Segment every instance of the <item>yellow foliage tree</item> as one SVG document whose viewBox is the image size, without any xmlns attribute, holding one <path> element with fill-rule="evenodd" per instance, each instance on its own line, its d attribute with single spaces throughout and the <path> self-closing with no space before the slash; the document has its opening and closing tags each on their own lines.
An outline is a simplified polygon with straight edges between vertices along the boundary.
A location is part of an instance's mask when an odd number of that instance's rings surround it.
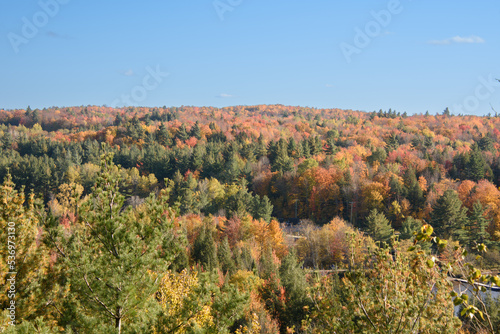
<svg viewBox="0 0 500 334">
<path fill-rule="evenodd" d="M 196 296 L 196 289 L 199 285 L 199 281 L 196 272 L 189 273 L 185 268 L 181 273 L 174 273 L 169 271 L 161 277 L 159 286 L 156 297 L 162 308 L 162 314 L 158 323 L 154 328 L 154 333 L 186 333 L 189 328 L 204 328 L 212 326 L 214 322 L 211 313 L 211 305 L 205 301 L 200 300 L 199 296 Z"/>
</svg>

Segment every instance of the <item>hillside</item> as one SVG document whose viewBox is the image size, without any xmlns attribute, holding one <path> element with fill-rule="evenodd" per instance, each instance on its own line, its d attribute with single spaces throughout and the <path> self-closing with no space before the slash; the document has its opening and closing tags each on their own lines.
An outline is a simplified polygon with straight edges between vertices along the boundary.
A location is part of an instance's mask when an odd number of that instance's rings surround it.
<svg viewBox="0 0 500 334">
<path fill-rule="evenodd" d="M 446 110 L 440 115 L 409 115 L 390 110 L 369 112 L 272 105 L 221 107 L 115 108 L 91 106 L 0 111 L 0 166 L 2 229 L 14 220 L 19 228 L 20 252 L 27 260 L 19 264 L 19 279 L 26 289 L 19 293 L 18 319 L 55 331 L 71 329 L 87 333 L 98 323 L 104 332 L 123 327 L 125 332 L 149 332 L 153 322 L 157 333 L 188 332 L 197 328 L 211 328 L 212 332 L 285 333 L 293 327 L 297 332 L 324 333 L 343 327 L 356 331 L 367 327 L 384 312 L 408 312 L 403 318 L 420 323 L 423 333 L 426 326 L 442 332 L 455 332 L 461 323 L 453 315 L 453 304 L 449 296 L 452 288 L 445 280 L 450 275 L 470 275 L 465 259 L 480 269 L 498 269 L 500 258 L 500 117 L 454 116 Z M 366 273 L 341 279 L 334 275 L 318 277 L 313 270 L 334 268 Z M 467 258 L 460 251 L 479 252 L 478 243 L 489 249 L 482 259 Z M 376 298 L 392 298 L 399 304 L 394 307 L 375 305 Z M 464 321 L 464 328 L 489 327 L 475 317 L 477 323 Z M 423 317 L 418 308 L 424 300 L 429 313 Z M 416 233 L 422 242 L 408 251 Z M 5 310 L 9 299 L 2 295 L 0 302 Z M 151 309 L 153 319 L 139 313 Z M 444 269 L 448 263 L 455 268 L 453 274 Z M 34 264 L 38 262 L 41 269 L 34 273 Z M 340 320 L 353 316 L 352 322 Z M 329 319 L 338 319 L 334 327 Z"/>
</svg>

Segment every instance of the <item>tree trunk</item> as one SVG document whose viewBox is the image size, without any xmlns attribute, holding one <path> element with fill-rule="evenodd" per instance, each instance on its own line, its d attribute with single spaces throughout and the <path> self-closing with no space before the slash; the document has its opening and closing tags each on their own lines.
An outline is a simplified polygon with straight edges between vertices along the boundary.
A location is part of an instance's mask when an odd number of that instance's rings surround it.
<svg viewBox="0 0 500 334">
<path fill-rule="evenodd" d="M 116 315 L 115 324 L 115 328 L 119 329 L 118 330 L 118 334 L 121 334 L 121 319 L 122 321 L 121 312 L 121 307 L 119 306 L 117 306 Z"/>
</svg>

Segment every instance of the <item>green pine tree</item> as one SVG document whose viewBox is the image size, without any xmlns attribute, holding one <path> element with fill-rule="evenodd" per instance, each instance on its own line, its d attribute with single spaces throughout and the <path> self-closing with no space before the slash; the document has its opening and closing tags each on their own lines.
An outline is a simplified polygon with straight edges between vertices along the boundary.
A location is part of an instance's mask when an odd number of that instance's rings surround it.
<svg viewBox="0 0 500 334">
<path fill-rule="evenodd" d="M 218 267 L 217 252 L 216 245 L 211 232 L 208 228 L 204 225 L 201 229 L 193 245 L 193 249 L 192 256 L 194 261 L 202 266 L 206 270 L 210 270 L 214 269 Z"/>
<path fill-rule="evenodd" d="M 435 231 L 436 235 L 442 238 L 448 238 L 453 237 L 458 240 L 463 240 L 463 229 L 467 223 L 466 208 L 463 207 L 457 193 L 453 190 L 449 189 L 440 197 L 432 207 L 433 211 L 431 213 L 431 224 Z"/>
<path fill-rule="evenodd" d="M 470 247 L 472 242 L 480 243 L 484 243 L 488 245 L 491 243 L 491 235 L 486 231 L 491 221 L 485 215 L 485 211 L 479 201 L 476 201 L 473 205 L 471 214 L 468 219 L 468 224 L 466 225 L 467 231 L 467 236 L 466 241 Z"/>
<path fill-rule="evenodd" d="M 189 134 L 188 134 L 184 123 L 182 123 L 177 132 L 175 136 L 175 137 L 181 141 L 185 141 L 185 140 L 189 139 Z"/>
<path fill-rule="evenodd" d="M 217 255 L 219 264 L 224 274 L 229 273 L 230 275 L 234 273 L 236 269 L 235 263 L 232 257 L 232 254 L 227 237 L 226 236 L 220 244 L 217 250 Z"/>
<path fill-rule="evenodd" d="M 163 190 L 158 197 L 151 195 L 144 204 L 134 209 L 130 206 L 123 210 L 124 196 L 119 192 L 120 172 L 112 163 L 112 155 L 105 155 L 102 161 L 102 171 L 88 200 L 79 209 L 79 222 L 71 233 L 59 233 L 53 240 L 54 249 L 57 250 L 65 266 L 72 300 L 78 318 L 71 321 L 69 325 L 79 332 L 107 333 L 140 332 L 149 329 L 150 317 L 154 317 L 157 307 L 153 295 L 158 285 L 147 271 L 160 272 L 165 271 L 175 258 L 181 243 L 173 232 L 173 224 L 170 217 L 174 216 L 167 206 L 168 194 Z"/>
<path fill-rule="evenodd" d="M 410 216 L 408 216 L 402 224 L 400 239 L 403 240 L 410 239 L 414 237 L 414 232 L 419 230 L 422 226 L 422 221 L 418 219 L 416 219 Z"/>
<path fill-rule="evenodd" d="M 253 199 L 253 217 L 256 219 L 263 219 L 267 222 L 270 222 L 272 213 L 273 211 L 273 206 L 268 198 L 265 194 L 262 198 L 258 195 L 256 195 Z"/>
<path fill-rule="evenodd" d="M 191 129 L 190 134 L 190 136 L 194 137 L 199 140 L 201 139 L 201 131 L 198 120 L 196 122 Z"/>
<path fill-rule="evenodd" d="M 159 143 L 164 146 L 171 146 L 172 144 L 171 136 L 170 133 L 164 123 L 162 122 L 156 132 L 156 139 L 158 142 Z"/>
<path fill-rule="evenodd" d="M 301 322 L 307 315 L 306 308 L 312 305 L 307 293 L 309 287 L 307 282 L 305 273 L 300 266 L 300 265 L 294 252 L 290 252 L 283 260 L 279 269 L 279 276 L 281 280 L 281 283 L 285 290 L 286 302 L 284 311 L 280 316 L 281 329 L 291 328 L 300 326 Z"/>
<path fill-rule="evenodd" d="M 372 209 L 366 221 L 367 229 L 368 234 L 376 241 L 384 242 L 389 244 L 390 239 L 393 234 L 394 230 L 393 230 L 389 221 L 382 212 L 378 212 L 378 209 Z"/>
</svg>

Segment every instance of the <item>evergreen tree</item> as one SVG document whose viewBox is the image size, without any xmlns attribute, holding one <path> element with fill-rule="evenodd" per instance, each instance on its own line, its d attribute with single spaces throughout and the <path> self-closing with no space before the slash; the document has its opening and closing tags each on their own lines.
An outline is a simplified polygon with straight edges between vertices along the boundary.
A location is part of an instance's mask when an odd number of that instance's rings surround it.
<svg viewBox="0 0 500 334">
<path fill-rule="evenodd" d="M 390 223 L 383 213 L 378 211 L 377 209 L 373 209 L 368 216 L 366 221 L 367 229 L 368 234 L 376 241 L 384 242 L 389 244 L 390 239 L 393 234 L 394 230 L 392 228 Z"/>
<path fill-rule="evenodd" d="M 232 254 L 227 237 L 226 236 L 220 244 L 217 250 L 217 256 L 220 267 L 222 270 L 224 274 L 229 273 L 230 275 L 234 273 L 236 269 L 235 263 L 232 257 Z"/>
<path fill-rule="evenodd" d="M 302 149 L 303 157 L 308 158 L 311 156 L 311 151 L 310 144 L 308 140 L 303 140 L 301 145 L 302 147 Z"/>
<path fill-rule="evenodd" d="M 432 207 L 433 211 L 431 213 L 431 224 L 434 228 L 436 235 L 442 238 L 448 238 L 453 237 L 459 240 L 463 240 L 463 229 L 467 223 L 466 208 L 463 207 L 458 195 L 454 190 L 448 189 L 436 202 Z"/>
<path fill-rule="evenodd" d="M 189 134 L 188 134 L 184 123 L 182 123 L 177 132 L 175 136 L 175 138 L 180 140 L 182 142 L 188 139 L 189 139 Z"/>
<path fill-rule="evenodd" d="M 236 153 L 235 152 L 230 155 L 230 156 L 226 163 L 225 170 L 225 176 L 224 178 L 226 182 L 231 183 L 237 182 L 240 176 L 241 172 L 241 170 L 239 164 L 239 159 Z"/>
<path fill-rule="evenodd" d="M 205 270 L 210 270 L 214 269 L 218 267 L 217 252 L 216 245 L 211 232 L 208 228 L 204 225 L 201 229 L 193 245 L 193 253 L 192 257 L 195 262 L 200 264 Z"/>
<path fill-rule="evenodd" d="M 280 139 L 277 144 L 275 150 L 276 150 L 275 157 L 271 163 L 272 171 L 277 171 L 283 173 L 293 170 L 293 161 L 288 155 L 287 146 L 284 140 Z"/>
<path fill-rule="evenodd" d="M 418 219 L 416 219 L 410 216 L 408 216 L 402 224 L 401 232 L 400 237 L 401 240 L 412 239 L 414 236 L 414 232 L 419 230 L 422 226 L 422 221 Z"/>
<path fill-rule="evenodd" d="M 251 271 L 255 269 L 256 265 L 255 261 L 252 256 L 250 250 L 246 247 L 236 247 L 234 251 L 234 256 L 236 267 L 242 270 Z"/>
<path fill-rule="evenodd" d="M 183 181 L 180 191 L 180 208 L 182 214 L 191 213 L 198 213 L 199 209 L 198 205 L 200 204 L 196 198 L 195 191 L 198 185 L 197 181 L 190 172 L 185 181 Z"/>
<path fill-rule="evenodd" d="M 400 144 L 399 141 L 399 136 L 393 133 L 387 137 L 385 141 L 386 143 L 387 151 L 390 152 L 398 148 Z"/>
<path fill-rule="evenodd" d="M 287 146 L 288 155 L 291 157 L 299 157 L 297 156 L 298 150 L 298 146 L 294 138 L 292 137 L 291 137 L 288 142 L 288 148 Z"/>
<path fill-rule="evenodd" d="M 494 141 L 489 133 L 487 135 L 481 138 L 478 142 L 478 147 L 483 151 L 489 151 L 493 152 L 494 150 Z"/>
<path fill-rule="evenodd" d="M 156 139 L 158 142 L 159 143 L 164 146 L 171 146 L 172 144 L 171 136 L 170 133 L 164 123 L 162 122 L 159 127 L 156 133 Z"/>
<path fill-rule="evenodd" d="M 371 163 L 373 164 L 376 160 L 377 161 L 380 163 L 384 163 L 387 157 L 387 154 L 385 149 L 380 147 L 373 151 L 372 152 L 371 156 L 369 156 L 367 160 Z"/>
<path fill-rule="evenodd" d="M 198 145 L 194 146 L 190 161 L 190 168 L 194 171 L 201 171 L 204 163 L 204 159 L 205 157 L 206 151 L 203 145 L 197 144 Z"/>
<path fill-rule="evenodd" d="M 79 213 L 79 222 L 71 233 L 59 233 L 52 239 L 54 248 L 59 254 L 64 264 L 71 293 L 73 297 L 77 318 L 73 320 L 71 327 L 78 331 L 98 333 L 121 333 L 122 329 L 128 332 L 142 332 L 150 328 L 148 317 L 154 317 L 158 306 L 152 297 L 158 285 L 148 272 L 165 271 L 178 254 L 181 243 L 172 230 L 173 224 L 166 215 L 168 195 L 165 191 L 157 197 L 151 195 L 143 205 L 133 209 L 129 207 L 123 211 L 124 196 L 119 193 L 120 173 L 112 163 L 112 155 L 106 155 L 102 161 L 102 171 L 89 198 L 81 207 Z M 171 211 L 169 217 L 174 217 Z M 149 312 L 143 313 L 146 308 Z"/>
<path fill-rule="evenodd" d="M 471 154 L 469 159 L 465 167 L 469 179 L 477 182 L 485 178 L 490 179 L 492 174 L 491 169 L 485 161 L 483 156 L 476 144 L 475 147 Z"/>
<path fill-rule="evenodd" d="M 318 154 L 322 151 L 322 145 L 321 140 L 319 136 L 312 136 L 309 138 L 310 154 L 314 156 Z"/>
<path fill-rule="evenodd" d="M 391 190 L 392 198 L 398 201 L 399 203 L 404 195 L 404 191 L 403 187 L 397 178 L 393 175 L 390 180 L 389 182 L 389 186 Z"/>
<path fill-rule="evenodd" d="M 194 137 L 199 140 L 201 139 L 201 131 L 198 120 L 196 122 L 191 129 L 190 134 L 191 137 Z"/>
<path fill-rule="evenodd" d="M 304 319 L 307 313 L 305 311 L 306 307 L 309 307 L 311 303 L 307 293 L 308 285 L 304 270 L 302 270 L 294 252 L 290 252 L 283 260 L 279 269 L 279 276 L 281 280 L 281 283 L 285 290 L 286 301 L 284 313 L 280 314 L 281 331 L 286 330 L 286 327 L 293 328 L 293 326 L 298 327 L 300 326 L 302 319 Z"/>
<path fill-rule="evenodd" d="M 270 222 L 272 213 L 273 211 L 273 206 L 268 198 L 265 194 L 261 199 L 259 195 L 256 195 L 253 199 L 253 217 L 256 219 L 262 219 L 266 221 L 266 222 Z"/>
<path fill-rule="evenodd" d="M 422 190 L 418 182 L 415 181 L 410 187 L 408 191 L 408 195 L 407 197 L 414 209 L 416 211 L 423 208 L 425 201 L 426 200 Z"/>
<path fill-rule="evenodd" d="M 336 146 L 336 140 L 333 138 L 328 138 L 326 142 L 325 148 L 324 150 L 326 154 L 331 155 L 335 154 L 338 150 L 338 149 Z"/>
<path fill-rule="evenodd" d="M 466 241 L 470 246 L 472 242 L 480 243 L 484 243 L 488 245 L 491 243 L 491 239 L 490 234 L 486 231 L 491 221 L 485 217 L 485 213 L 481 203 L 477 200 L 473 205 L 472 211 L 470 217 L 468 217 L 467 231 Z"/>
<path fill-rule="evenodd" d="M 267 156 L 267 148 L 264 142 L 262 134 L 261 134 L 258 139 L 257 144 L 256 151 L 255 149 L 256 158 L 259 159 L 264 156 Z"/>
</svg>

